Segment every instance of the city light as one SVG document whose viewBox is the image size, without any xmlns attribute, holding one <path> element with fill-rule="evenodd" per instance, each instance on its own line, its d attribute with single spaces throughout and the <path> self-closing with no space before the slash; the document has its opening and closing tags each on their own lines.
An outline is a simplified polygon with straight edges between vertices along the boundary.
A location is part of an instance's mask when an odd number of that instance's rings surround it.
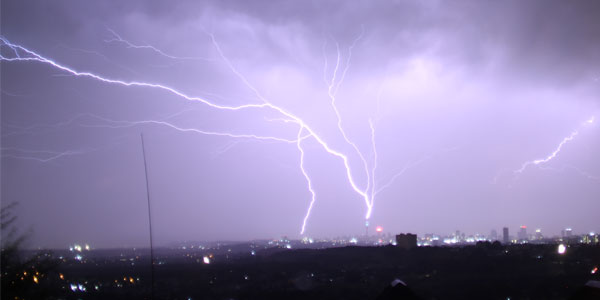
<svg viewBox="0 0 600 300">
<path fill-rule="evenodd" d="M 559 244 L 557 251 L 559 252 L 557 253 L 562 255 L 566 253 L 566 246 L 563 244 Z"/>
<path fill-rule="evenodd" d="M 209 257 L 208 256 L 204 256 L 203 259 L 203 263 L 206 264 L 210 264 L 210 262 L 211 262 Z"/>
<path fill-rule="evenodd" d="M 381 226 L 377 226 L 376 228 L 376 232 L 380 233 L 383 232 L 383 227 Z"/>
</svg>

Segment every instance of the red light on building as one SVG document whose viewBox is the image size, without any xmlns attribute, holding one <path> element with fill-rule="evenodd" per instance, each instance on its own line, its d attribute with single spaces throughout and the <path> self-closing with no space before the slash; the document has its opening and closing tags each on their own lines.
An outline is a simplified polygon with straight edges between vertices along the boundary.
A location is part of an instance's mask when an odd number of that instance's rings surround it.
<svg viewBox="0 0 600 300">
<path fill-rule="evenodd" d="M 522 225 L 520 228 L 526 229 L 527 227 L 528 226 Z"/>
<path fill-rule="evenodd" d="M 383 227 L 379 226 L 376 227 L 376 232 L 381 233 L 383 231 Z"/>
</svg>

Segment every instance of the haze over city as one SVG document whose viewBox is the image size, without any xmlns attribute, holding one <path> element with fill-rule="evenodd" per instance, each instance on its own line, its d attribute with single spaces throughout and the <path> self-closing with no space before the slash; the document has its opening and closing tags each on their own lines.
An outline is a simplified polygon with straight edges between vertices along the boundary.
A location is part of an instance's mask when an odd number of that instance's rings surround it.
<svg viewBox="0 0 600 300">
<path fill-rule="evenodd" d="M 16 202 L 19 227 L 31 231 L 28 247 L 65 248 L 77 241 L 101 248 L 148 245 L 148 208 L 140 132 L 144 137 L 155 245 L 189 240 L 198 241 L 350 236 L 364 234 L 367 218 L 372 232 L 380 225 L 385 233 L 483 233 L 509 227 L 514 234 L 521 224 L 554 236 L 569 226 L 575 233 L 599 232 L 600 190 L 600 21 L 600 2 L 582 1 L 573 6 L 563 1 L 541 1 L 488 3 L 471 1 L 300 2 L 292 1 L 177 1 L 168 4 L 157 1 L 114 1 L 95 3 L 72 1 L 1 1 L 1 205 Z"/>
</svg>

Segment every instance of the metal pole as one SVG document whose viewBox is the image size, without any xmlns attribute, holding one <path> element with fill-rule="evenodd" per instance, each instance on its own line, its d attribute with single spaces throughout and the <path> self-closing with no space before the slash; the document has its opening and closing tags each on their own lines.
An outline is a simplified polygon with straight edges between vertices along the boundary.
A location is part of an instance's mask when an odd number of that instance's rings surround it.
<svg viewBox="0 0 600 300">
<path fill-rule="evenodd" d="M 150 196 L 147 164 L 145 151 L 144 138 L 142 133 L 140 134 L 141 138 L 142 150 L 143 155 L 144 165 L 146 184 L 147 199 L 148 213 L 149 228 L 150 238 L 150 248 L 151 270 L 151 299 L 154 299 L 155 281 L 154 259 L 153 244 L 152 218 L 151 217 L 151 207 Z"/>
</svg>

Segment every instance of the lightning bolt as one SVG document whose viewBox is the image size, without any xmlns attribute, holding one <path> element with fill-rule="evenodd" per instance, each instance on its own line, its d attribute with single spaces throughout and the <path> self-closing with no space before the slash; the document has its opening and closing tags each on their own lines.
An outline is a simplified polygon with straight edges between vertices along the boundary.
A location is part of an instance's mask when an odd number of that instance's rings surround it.
<svg viewBox="0 0 600 300">
<path fill-rule="evenodd" d="M 42 56 L 22 46 L 13 44 L 3 37 L 0 37 L 1 44 L 0 46 L 6 46 L 18 53 L 23 52 L 29 56 L 24 57 L 20 55 L 13 57 L 7 57 L 3 55 L 0 55 L 0 60 L 11 62 L 17 61 L 20 62 L 38 62 L 50 65 L 73 76 L 91 78 L 106 83 L 130 87 L 142 87 L 158 89 L 190 101 L 200 102 L 212 108 L 224 110 L 239 110 L 249 108 L 264 108 L 268 107 L 275 108 L 274 106 L 267 104 L 248 104 L 236 106 L 218 105 L 200 97 L 195 97 L 189 96 L 182 92 L 170 87 L 164 85 L 144 82 L 132 81 L 126 81 L 108 78 L 89 72 L 85 72 L 77 71 L 73 69 Z"/>
<path fill-rule="evenodd" d="M 2 152 L 1 158 L 9 158 L 29 160 L 34 160 L 39 162 L 46 163 L 66 156 L 79 155 L 84 153 L 88 151 L 76 150 L 78 151 L 71 150 L 59 152 L 58 151 L 40 150 L 35 150 L 12 148 L 1 148 L 0 152 Z M 39 157 L 41 153 L 43 157 Z M 5 152 L 10 152 L 6 155 Z"/>
<path fill-rule="evenodd" d="M 264 136 L 252 134 L 238 134 L 226 132 L 211 131 L 194 128 L 187 128 L 178 126 L 170 122 L 165 121 L 153 120 L 129 121 L 118 121 L 96 116 L 95 117 L 108 123 L 117 124 L 119 125 L 80 125 L 84 127 L 97 128 L 112 128 L 110 129 L 126 128 L 141 125 L 147 125 L 151 124 L 156 125 L 161 125 L 175 130 L 181 132 L 191 132 L 200 134 L 233 138 L 252 139 L 263 141 L 273 141 L 293 144 L 298 141 L 294 139 L 288 139 L 271 136 Z"/>
<path fill-rule="evenodd" d="M 538 165 L 546 163 L 555 158 L 559 153 L 564 145 L 570 141 L 571 141 L 580 133 L 577 131 L 573 131 L 570 135 L 566 137 L 560 142 L 558 146 L 551 154 L 544 158 L 528 161 L 523 164 L 522 164 L 521 168 L 518 169 L 513 172 L 517 173 L 522 173 L 528 166 L 533 165 Z"/>
<path fill-rule="evenodd" d="M 380 187 L 374 191 L 373 197 L 380 193 L 391 186 L 395 181 L 396 179 L 402 175 L 407 171 L 413 167 L 419 165 L 427 160 L 431 159 L 431 157 L 430 156 L 426 156 L 416 161 L 412 162 L 408 164 L 403 168 L 395 174 L 384 184 Z"/>
<path fill-rule="evenodd" d="M 236 140 L 234 141 L 230 141 L 225 144 L 224 145 L 219 147 L 213 151 L 213 158 L 215 158 L 225 153 L 237 145 L 241 141 Z"/>
<path fill-rule="evenodd" d="M 209 34 L 214 46 L 221 58 L 235 75 L 243 82 L 245 86 L 252 90 L 263 103 L 257 104 L 252 103 L 234 106 L 216 104 L 201 97 L 190 96 L 174 88 L 160 84 L 136 81 L 127 81 L 109 78 L 95 73 L 78 71 L 41 55 L 20 45 L 13 44 L 4 37 L 0 37 L 1 46 L 9 47 L 15 54 L 10 57 L 0 54 L 0 60 L 10 62 L 37 62 L 49 65 L 72 76 L 88 78 L 109 84 L 119 85 L 129 87 L 140 87 L 161 90 L 189 101 L 198 102 L 215 109 L 224 110 L 235 110 L 267 108 L 278 112 L 287 120 L 298 125 L 300 134 L 306 130 L 306 137 L 313 137 L 326 152 L 342 160 L 348 181 L 354 191 L 364 198 L 368 206 L 367 219 L 371 214 L 371 206 L 367 192 L 359 188 L 354 179 L 348 156 L 334 149 L 327 143 L 306 123 L 302 119 L 281 107 L 275 105 L 262 96 L 254 86 L 239 72 L 224 54 L 214 36 Z M 211 132 L 190 128 L 182 128 L 164 121 L 154 121 L 149 120 L 136 122 L 136 124 L 151 123 L 167 126 L 180 131 L 189 131 L 212 135 L 219 135 L 236 138 L 250 138 L 262 140 L 273 140 L 291 143 L 295 142 L 301 154 L 301 169 L 306 179 L 307 175 L 303 167 L 304 152 L 300 143 L 302 137 L 293 140 L 289 140 L 271 137 L 264 137 L 256 135 L 243 135 L 228 133 Z M 334 94 L 341 83 L 341 79 L 334 90 L 335 75 L 328 93 L 333 96 L 332 105 L 338 114 Z M 150 46 L 138 46 L 130 43 L 126 45 L 135 48 L 157 49 Z M 309 182 L 310 190 L 313 196 L 309 209 L 308 217 L 315 198 L 314 191 Z M 366 161 L 356 146 L 354 145 L 364 163 L 366 169 Z M 123 43 L 127 42 L 119 37 L 115 38 Z M 338 118 L 339 124 L 341 124 L 341 118 Z M 302 232 L 304 231 L 304 221 Z M 345 137 L 348 142 L 352 143 Z"/>
<path fill-rule="evenodd" d="M 4 134 L 2 134 L 2 138 L 17 135 L 33 135 L 40 132 L 35 129 L 56 129 L 67 126 L 72 124 L 78 120 L 85 117 L 97 117 L 91 114 L 83 113 L 84 114 L 79 114 L 70 119 L 66 121 L 59 122 L 54 124 L 34 124 L 27 126 L 19 126 L 12 124 L 6 124 L 9 126 L 16 129 L 15 131 Z"/>
<path fill-rule="evenodd" d="M 199 57 L 185 57 L 168 54 L 154 46 L 150 45 L 137 45 L 127 40 L 122 38 L 119 34 L 110 28 L 106 28 L 112 37 L 103 41 L 109 43 L 119 43 L 124 44 L 127 48 L 132 49 L 136 49 L 151 50 L 159 55 L 169 59 L 180 60 L 194 60 L 209 61 L 213 60 L 209 58 Z"/>
<path fill-rule="evenodd" d="M 242 73 L 238 71 L 228 58 L 224 54 L 219 44 L 213 34 L 205 31 L 205 33 L 209 35 L 218 54 L 230 69 L 243 83 L 247 87 L 254 92 L 255 96 L 269 106 L 288 118 L 284 121 L 298 123 L 301 129 L 307 131 L 309 136 L 314 137 L 317 142 L 323 147 L 326 152 L 342 159 L 345 167 L 348 181 L 355 192 L 365 199 L 368 209 L 366 218 L 370 218 L 371 210 L 370 201 L 366 190 L 360 189 L 353 178 L 348 156 L 331 148 L 328 144 L 311 129 L 306 123 L 296 116 L 280 108 L 273 105 L 266 99 L 259 92 Z M 332 106 L 338 117 L 338 127 L 344 138 L 349 144 L 353 145 L 354 149 L 358 152 L 364 165 L 368 176 L 368 171 L 366 161 L 356 145 L 347 138 L 341 124 L 341 119 L 335 103 L 334 85 L 336 93 L 341 83 L 341 80 L 336 83 L 335 78 L 340 65 L 339 64 L 341 57 L 339 50 L 339 46 L 337 46 L 338 51 L 337 62 L 332 80 L 328 85 L 328 95 L 330 95 L 332 102 Z M 311 190 L 313 197 L 306 214 L 304 220 L 308 220 L 315 199 L 314 190 Z M 358 40 L 362 37 L 362 33 L 353 43 L 349 51 L 351 57 L 351 51 Z M 343 73 L 344 77 L 350 63 L 348 63 Z M 307 173 L 303 171 L 303 175 L 307 176 Z M 301 151 L 301 157 L 305 154 Z M 301 232 L 304 233 L 304 226 Z M 326 60 L 325 66 L 328 65 Z"/>
<path fill-rule="evenodd" d="M 132 74 L 139 75 L 139 73 L 129 68 L 122 65 L 118 64 L 111 60 L 105 55 L 97 51 L 84 49 L 80 48 L 71 47 L 67 45 L 63 44 L 60 44 L 55 47 L 62 48 L 75 52 L 78 52 L 83 53 L 88 55 L 92 55 L 97 57 L 108 63 L 128 72 Z"/>
<path fill-rule="evenodd" d="M 374 190 L 372 198 L 374 199 L 376 195 L 382 192 L 386 189 L 390 187 L 397 179 L 410 169 L 419 165 L 433 158 L 438 155 L 458 150 L 460 148 L 457 146 L 441 150 L 431 154 L 426 155 L 419 159 L 415 161 L 410 162 L 407 164 L 390 178 L 389 180 L 378 188 L 377 189 L 373 188 Z"/>
<path fill-rule="evenodd" d="M 374 206 L 374 201 L 376 194 L 375 186 L 376 186 L 375 180 L 376 168 L 377 170 L 378 155 L 376 146 L 375 133 L 375 127 L 372 119 L 369 119 L 369 124 L 371 132 L 371 142 L 373 157 L 373 166 L 371 170 L 371 195 L 370 199 L 371 199 L 370 207 Z"/>
<path fill-rule="evenodd" d="M 520 168 L 514 171 L 515 174 L 519 174 L 525 171 L 527 167 L 532 165 L 536 166 L 548 163 L 549 162 L 558 156 L 564 145 L 573 140 L 579 133 L 579 129 L 572 132 L 560 142 L 554 151 L 547 156 L 543 158 L 527 161 L 522 164 Z M 586 124 L 591 124 L 595 121 L 595 116 L 593 116 L 584 123 Z"/>
<path fill-rule="evenodd" d="M 344 67 L 344 68 L 340 77 L 336 82 L 337 75 L 341 66 L 341 57 L 342 57 L 338 42 L 335 43 L 337 55 L 336 58 L 336 63 L 330 80 L 326 82 L 328 95 L 331 101 L 330 102 L 332 108 L 337 118 L 337 127 L 343 138 L 356 152 L 361 160 L 367 179 L 366 188 L 363 190 L 357 187 L 355 190 L 364 200 L 367 207 L 367 211 L 364 219 L 369 219 L 372 212 L 372 200 L 369 196 L 369 192 L 371 188 L 371 179 L 372 175 L 368 167 L 368 163 L 365 157 L 356 144 L 349 139 L 342 125 L 342 118 L 336 105 L 336 95 L 345 77 L 350 66 L 350 62 L 352 54 L 352 50 L 358 41 L 362 38 L 363 32 L 361 33 L 353 42 L 348 49 L 348 53 Z M 326 58 L 325 68 L 327 68 L 327 60 Z M 325 69 L 324 73 L 327 73 Z"/>
<path fill-rule="evenodd" d="M 311 194 L 311 201 L 309 205 L 308 209 L 303 221 L 300 234 L 304 234 L 306 227 L 307 221 L 309 217 L 316 199 L 316 194 L 313 188 L 311 179 L 304 167 L 304 161 L 305 153 L 301 145 L 302 140 L 301 136 L 304 129 L 305 128 L 301 127 L 298 133 L 297 143 L 297 147 L 300 153 L 300 167 L 301 171 L 307 182 L 308 188 Z"/>
</svg>

